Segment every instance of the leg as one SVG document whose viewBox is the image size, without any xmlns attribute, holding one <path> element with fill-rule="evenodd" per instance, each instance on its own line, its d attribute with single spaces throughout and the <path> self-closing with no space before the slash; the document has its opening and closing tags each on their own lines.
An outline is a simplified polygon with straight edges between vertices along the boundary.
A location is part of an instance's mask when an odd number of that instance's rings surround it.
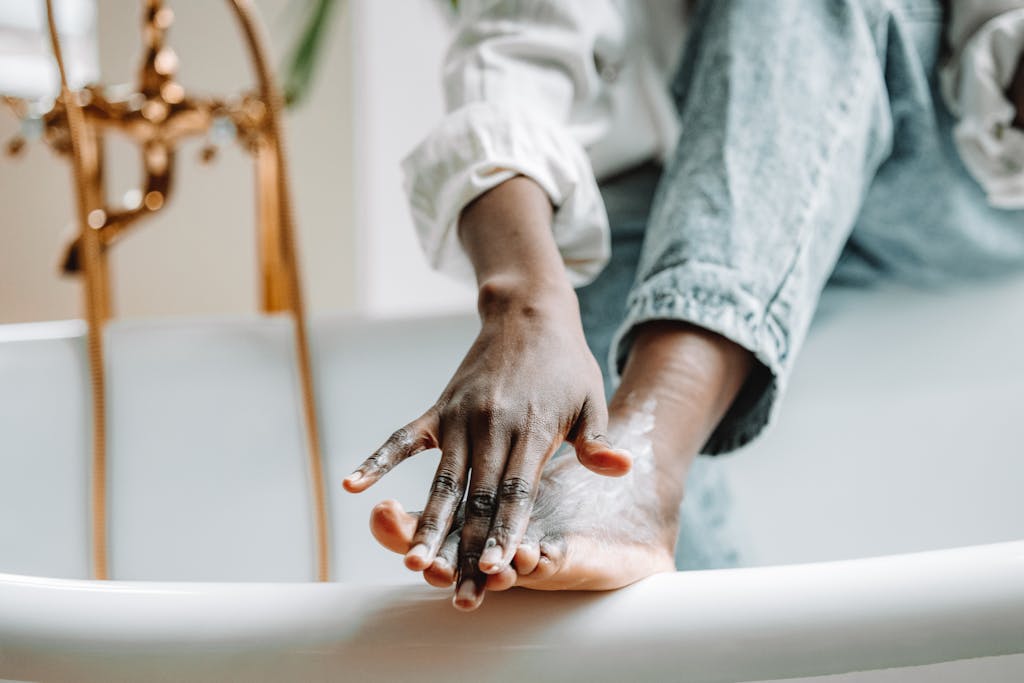
<svg viewBox="0 0 1024 683">
<path fill-rule="evenodd" d="M 485 587 L 489 590 L 502 590 L 514 585 L 545 590 L 579 589 L 600 590 L 618 588 L 655 573 L 672 570 L 682 486 L 690 459 L 673 457 L 678 450 L 694 455 L 741 386 L 743 374 L 731 372 L 736 363 L 749 368 L 749 353 L 717 335 L 701 330 L 673 330 L 654 335 L 650 328 L 638 336 L 636 345 L 643 362 L 629 361 L 620 388 L 610 405 L 609 440 L 632 451 L 635 463 L 629 474 L 615 480 L 602 478 L 584 469 L 572 455 L 555 456 L 545 469 L 531 513 L 529 527 L 509 569 L 492 573 Z M 386 547 L 400 554 L 409 551 L 416 520 L 391 501 L 376 507 L 371 524 L 376 538 Z M 425 576 L 432 585 L 447 586 L 455 579 L 453 570 L 460 539 L 456 531 L 449 538 Z M 692 420 L 682 421 L 677 418 L 685 407 Z"/>
<path fill-rule="evenodd" d="M 936 44 L 941 32 L 939 3 L 932 0 L 840 0 L 823 3 L 783 0 L 767 3 L 750 0 L 702 1 L 675 87 L 684 135 L 659 187 L 624 325 L 618 331 L 612 351 L 617 367 L 626 362 L 638 327 L 650 320 L 681 320 L 721 334 L 754 353 L 760 364 L 703 450 L 711 454 L 732 450 L 752 440 L 773 417 L 794 360 L 807 331 L 821 291 L 853 229 L 877 170 L 894 154 L 893 125 L 906 101 L 930 96 L 918 90 L 927 68 L 916 48 L 923 35 Z"/>
<path fill-rule="evenodd" d="M 493 578 L 502 588 L 515 581 L 534 588 L 611 588 L 663 568 L 669 552 L 668 530 L 682 493 L 681 478 L 697 449 L 718 453 L 744 444 L 760 431 L 774 408 L 825 283 L 860 213 L 865 196 L 879 169 L 893 154 L 893 122 L 904 100 L 921 96 L 910 82 L 893 74 L 923 69 L 918 53 L 893 47 L 916 45 L 911 14 L 880 0 L 834 0 L 826 4 L 800 1 L 708 0 L 702 4 L 679 80 L 680 112 L 684 135 L 660 182 L 624 323 L 612 345 L 616 368 L 624 366 L 623 385 L 612 401 L 611 410 L 637 416 L 640 435 L 649 434 L 651 467 L 635 466 L 635 483 L 601 498 L 609 504 L 594 510 L 592 483 L 557 459 L 550 464 L 545 491 L 556 491 L 552 510 L 538 505 L 528 541 L 512 575 Z M 734 351 L 742 346 L 761 362 L 734 402 L 745 356 Z M 629 406 L 631 394 L 665 397 L 656 405 Z M 934 17 L 938 7 L 929 0 L 904 3 Z M 537 575 L 531 561 L 546 553 L 549 567 Z M 645 433 L 643 416 L 650 409 L 657 427 Z M 623 423 L 629 436 L 633 420 Z M 387 543 L 406 543 L 400 536 Z"/>
<path fill-rule="evenodd" d="M 601 188 L 612 231 L 612 259 L 594 282 L 578 290 L 582 320 L 590 347 L 602 368 L 609 398 L 616 392 L 608 366 L 609 352 L 613 334 L 624 319 L 628 294 L 634 280 L 655 192 L 663 171 L 660 165 L 651 163 L 604 182 Z M 730 491 L 722 463 L 708 457 L 697 457 L 686 476 L 686 493 L 679 514 L 679 531 L 676 543 L 675 562 L 678 569 L 705 569 L 731 567 L 741 563 L 740 553 L 730 513 Z"/>
</svg>

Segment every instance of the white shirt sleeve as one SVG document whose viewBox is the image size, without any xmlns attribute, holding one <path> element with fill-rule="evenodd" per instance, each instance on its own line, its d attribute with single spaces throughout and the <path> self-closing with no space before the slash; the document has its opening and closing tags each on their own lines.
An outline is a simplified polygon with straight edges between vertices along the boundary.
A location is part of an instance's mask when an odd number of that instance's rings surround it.
<svg viewBox="0 0 1024 683">
<path fill-rule="evenodd" d="M 546 191 L 554 207 L 553 235 L 574 286 L 594 279 L 611 255 L 607 217 L 586 147 L 604 136 L 612 122 L 607 74 L 602 74 L 603 62 L 613 63 L 626 49 L 628 29 L 625 4 L 609 0 L 461 0 L 458 28 L 444 65 L 444 87 L 449 113 L 432 133 L 403 161 L 406 188 L 420 242 L 433 266 L 457 277 L 473 279 L 473 271 L 457 237 L 457 220 L 462 209 L 476 197 L 517 174 L 530 177 Z"/>
<path fill-rule="evenodd" d="M 948 33 L 953 53 L 940 75 L 943 94 L 949 107 L 959 119 L 953 132 L 956 145 L 966 167 L 986 192 L 990 204 L 998 208 L 1024 209 L 1024 132 L 1011 126 L 1017 111 L 1006 95 L 1024 51 L 1024 0 L 952 0 Z"/>
</svg>

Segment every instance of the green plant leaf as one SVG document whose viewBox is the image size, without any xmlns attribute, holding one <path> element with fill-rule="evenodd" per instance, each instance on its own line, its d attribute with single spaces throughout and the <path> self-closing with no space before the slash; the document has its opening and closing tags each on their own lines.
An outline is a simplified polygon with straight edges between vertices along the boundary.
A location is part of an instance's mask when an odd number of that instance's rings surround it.
<svg viewBox="0 0 1024 683">
<path fill-rule="evenodd" d="M 296 41 L 289 51 L 284 68 L 284 94 L 287 105 L 291 107 L 299 105 L 309 94 L 326 37 L 329 33 L 329 21 L 337 0 L 306 0 L 303 10 L 304 19 L 300 23 L 302 28 Z"/>
</svg>

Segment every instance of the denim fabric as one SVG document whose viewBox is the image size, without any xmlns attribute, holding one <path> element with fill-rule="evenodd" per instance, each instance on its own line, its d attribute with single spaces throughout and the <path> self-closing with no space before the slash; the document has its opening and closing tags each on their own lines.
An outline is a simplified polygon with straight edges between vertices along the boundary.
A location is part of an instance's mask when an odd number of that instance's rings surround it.
<svg viewBox="0 0 1024 683">
<path fill-rule="evenodd" d="M 647 166 L 605 183 L 602 189 L 612 229 L 612 262 L 595 282 L 579 291 L 584 323 L 595 355 L 604 362 L 609 391 L 628 353 L 633 328 L 644 321 L 666 318 L 685 321 L 716 331 L 752 351 L 761 363 L 703 450 L 710 455 L 741 447 L 759 434 L 775 414 L 791 368 L 812 319 L 821 292 L 828 282 L 864 285 L 884 276 L 921 284 L 938 284 L 958 278 L 996 275 L 1024 267 L 1024 212 L 993 209 L 965 170 L 952 144 L 952 119 L 938 94 L 935 74 L 941 46 L 942 12 L 940 0 L 706 0 L 700 4 L 674 86 L 682 131 L 677 151 L 662 170 Z M 727 486 L 712 458 L 698 458 L 688 482 L 679 559 L 687 567 L 726 566 L 739 560 L 728 530 Z"/>
</svg>

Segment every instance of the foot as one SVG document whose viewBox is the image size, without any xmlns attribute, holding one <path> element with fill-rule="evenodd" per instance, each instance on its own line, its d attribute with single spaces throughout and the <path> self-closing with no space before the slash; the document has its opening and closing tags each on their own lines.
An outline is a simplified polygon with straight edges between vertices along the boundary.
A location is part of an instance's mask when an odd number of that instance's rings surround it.
<svg viewBox="0 0 1024 683">
<path fill-rule="evenodd" d="M 635 458 L 633 471 L 620 479 L 606 479 L 586 470 L 570 453 L 554 457 L 545 470 L 532 512 L 530 525 L 510 564 L 501 567 L 499 552 L 490 557 L 486 549 L 479 562 L 483 582 L 462 581 L 453 601 L 457 608 L 473 610 L 482 602 L 484 590 L 501 591 L 515 586 L 539 590 L 608 590 L 623 587 L 651 575 L 674 570 L 673 552 L 678 526 L 678 496 L 658 496 L 659 483 L 645 421 L 648 417 L 640 410 L 633 424 L 621 427 L 640 441 L 628 444 Z M 373 510 L 370 531 L 383 546 L 402 555 L 409 553 L 416 526 L 417 515 L 405 512 L 397 501 L 384 501 Z M 423 573 L 425 580 L 433 586 L 448 587 L 455 581 L 460 530 L 455 527 L 433 562 Z"/>
</svg>

